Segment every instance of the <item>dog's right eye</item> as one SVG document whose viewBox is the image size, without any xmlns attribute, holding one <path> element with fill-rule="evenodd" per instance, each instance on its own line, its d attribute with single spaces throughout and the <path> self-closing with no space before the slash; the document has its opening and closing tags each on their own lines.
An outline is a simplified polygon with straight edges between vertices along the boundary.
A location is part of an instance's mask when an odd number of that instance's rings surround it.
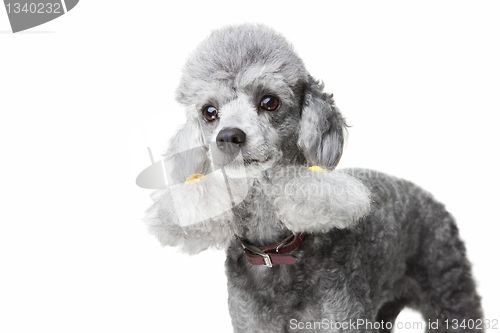
<svg viewBox="0 0 500 333">
<path fill-rule="evenodd" d="M 218 113 L 217 109 L 213 106 L 205 106 L 203 109 L 203 117 L 205 121 L 210 122 L 218 118 Z"/>
</svg>

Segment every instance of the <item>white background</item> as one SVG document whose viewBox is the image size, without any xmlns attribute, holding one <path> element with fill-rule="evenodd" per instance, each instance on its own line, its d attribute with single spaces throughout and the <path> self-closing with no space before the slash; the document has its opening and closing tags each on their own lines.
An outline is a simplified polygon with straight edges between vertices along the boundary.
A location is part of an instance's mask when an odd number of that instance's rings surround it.
<svg viewBox="0 0 500 333">
<path fill-rule="evenodd" d="M 6 12 L 0 7 L 0 139 L 1 156 L 0 261 L 0 332 L 230 332 L 223 251 L 211 251 L 192 257 L 177 253 L 175 249 L 161 248 L 140 220 L 150 203 L 149 192 L 135 186 L 135 176 L 150 163 L 146 147 L 151 144 L 157 157 L 176 127 L 183 122 L 182 110 L 174 100 L 174 92 L 186 56 L 211 30 L 231 23 L 258 22 L 268 24 L 284 34 L 294 45 L 312 75 L 323 80 L 352 127 L 341 167 L 368 167 L 409 179 L 433 193 L 456 217 L 471 260 L 487 318 L 500 319 L 498 275 L 499 256 L 498 171 L 500 65 L 500 7 L 496 1 L 392 1 L 302 1 L 214 1 L 170 3 L 166 1 L 82 1 L 67 15 L 23 33 L 11 34 Z M 405 311 L 400 320 L 418 320 L 418 316 Z"/>
</svg>

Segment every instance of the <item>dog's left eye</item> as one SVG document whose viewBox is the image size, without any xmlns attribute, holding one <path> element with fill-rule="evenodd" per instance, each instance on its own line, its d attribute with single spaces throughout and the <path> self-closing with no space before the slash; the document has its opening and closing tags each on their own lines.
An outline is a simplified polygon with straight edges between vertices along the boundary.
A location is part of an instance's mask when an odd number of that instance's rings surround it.
<svg viewBox="0 0 500 333">
<path fill-rule="evenodd" d="M 260 108 L 267 111 L 274 111 L 278 109 L 280 105 L 280 102 L 278 98 L 274 96 L 270 95 L 268 95 L 263 97 L 260 103 Z"/>
</svg>

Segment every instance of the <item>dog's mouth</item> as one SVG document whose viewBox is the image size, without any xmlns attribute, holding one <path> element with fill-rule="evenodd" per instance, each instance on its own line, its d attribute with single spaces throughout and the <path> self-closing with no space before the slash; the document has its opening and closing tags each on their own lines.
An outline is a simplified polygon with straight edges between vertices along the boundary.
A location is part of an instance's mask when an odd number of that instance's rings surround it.
<svg viewBox="0 0 500 333">
<path fill-rule="evenodd" d="M 258 169 L 262 171 L 267 169 L 271 167 L 278 161 L 279 161 L 282 155 L 281 151 L 275 150 L 269 150 L 258 155 L 243 154 L 243 162 L 246 167 L 254 168 Z"/>
<path fill-rule="evenodd" d="M 252 177 L 260 177 L 265 170 L 269 169 L 273 166 L 275 162 L 275 158 L 271 157 L 273 156 L 269 156 L 261 159 L 249 158 L 244 158 L 244 164 L 247 171 L 247 174 L 252 175 L 254 176 Z"/>
<path fill-rule="evenodd" d="M 272 159 L 272 157 L 265 157 L 267 158 L 259 159 L 254 159 L 244 158 L 244 163 L 245 165 L 249 165 L 264 164 L 270 162 Z"/>
</svg>

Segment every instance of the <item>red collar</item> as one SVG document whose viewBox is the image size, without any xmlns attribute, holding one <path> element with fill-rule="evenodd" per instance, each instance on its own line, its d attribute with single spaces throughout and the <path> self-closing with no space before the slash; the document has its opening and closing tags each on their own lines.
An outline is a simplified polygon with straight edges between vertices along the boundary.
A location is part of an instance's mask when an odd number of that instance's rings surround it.
<svg viewBox="0 0 500 333">
<path fill-rule="evenodd" d="M 289 253 L 298 248 L 307 233 L 303 232 L 298 234 L 292 234 L 277 244 L 261 247 L 252 246 L 242 240 L 236 236 L 244 249 L 248 262 L 254 265 L 264 265 L 271 268 L 275 264 L 293 264 L 296 262 L 296 258 Z"/>
</svg>

